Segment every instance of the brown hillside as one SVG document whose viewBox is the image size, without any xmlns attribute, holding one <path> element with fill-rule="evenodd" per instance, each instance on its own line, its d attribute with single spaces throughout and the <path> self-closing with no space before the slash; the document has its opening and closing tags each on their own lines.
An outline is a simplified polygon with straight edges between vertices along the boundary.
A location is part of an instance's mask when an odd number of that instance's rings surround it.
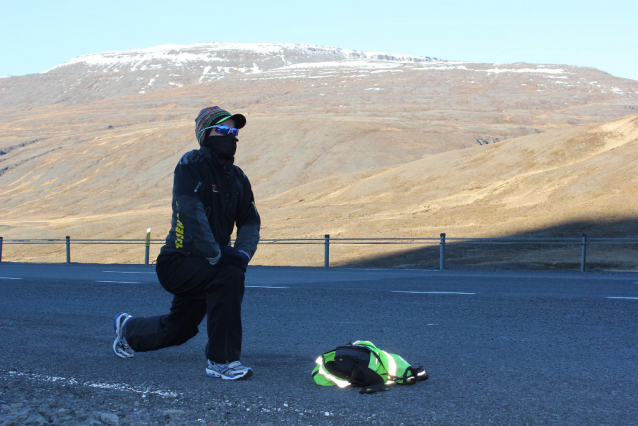
<svg viewBox="0 0 638 426">
<path fill-rule="evenodd" d="M 637 237 L 638 201 L 635 196 L 638 185 L 638 114 L 606 124 L 551 132 L 518 138 L 494 145 L 475 147 L 436 155 L 406 164 L 369 172 L 327 178 L 267 199 L 262 203 L 266 235 L 318 237 L 326 233 L 334 237 L 435 237 L 444 232 L 450 237 L 492 237 L 513 235 L 579 237 L 581 232 L 588 232 L 595 237 Z M 349 247 L 338 247 L 344 261 L 353 261 L 364 254 L 368 256 L 389 251 L 387 246 Z M 578 229 L 567 226 L 568 232 L 560 227 L 571 223 L 587 223 Z M 312 256 L 315 262 L 321 262 L 321 251 L 316 248 Z M 630 263 L 638 267 L 637 257 Z"/>
<path fill-rule="evenodd" d="M 343 176 L 335 176 L 307 184 L 268 199 L 262 203 L 266 210 L 278 214 L 268 217 L 267 226 L 278 234 L 285 233 L 290 224 L 312 224 L 313 233 L 321 217 L 326 232 L 334 235 L 367 236 L 371 234 L 386 236 L 401 234 L 407 236 L 438 235 L 439 229 L 465 235 L 501 235 L 525 229 L 538 229 L 555 223 L 579 219 L 608 219 L 638 216 L 638 201 L 634 197 L 638 184 L 638 114 L 605 124 L 557 131 L 517 138 L 497 144 L 481 146 L 434 155 L 412 162 L 379 170 Z M 313 235 L 296 227 L 295 234 Z M 343 220 L 350 217 L 356 220 Z"/>
<path fill-rule="evenodd" d="M 501 143 L 446 152 L 401 165 L 320 179 L 263 200 L 258 204 L 264 221 L 263 237 L 320 237 L 325 233 L 338 237 L 436 237 L 441 231 L 456 237 L 499 236 L 536 232 L 559 224 L 581 221 L 600 223 L 615 221 L 620 223 L 638 217 L 638 203 L 634 197 L 638 182 L 635 158 L 638 154 L 638 115 L 632 115 L 606 124 L 555 131 L 513 139 Z M 58 237 L 63 233 L 81 237 L 143 237 L 146 226 L 152 226 L 163 237 L 167 229 L 169 214 L 169 193 L 158 199 L 150 198 L 158 184 L 149 179 L 146 187 L 130 187 L 130 191 L 140 197 L 127 197 L 121 190 L 131 182 L 114 181 L 106 186 L 86 178 L 68 184 L 68 192 L 46 194 L 40 202 L 55 205 L 54 200 L 66 199 L 70 205 L 57 204 L 58 210 L 41 211 L 37 216 L 37 201 L 21 205 L 34 208 L 29 221 L 20 216 L 20 209 L 5 210 L 3 235 L 23 238 Z M 321 264 L 322 249 L 318 246 L 297 247 L 263 245 L 254 262 L 269 264 Z M 94 250 L 83 248 L 82 261 L 131 262 L 131 250 Z M 378 246 L 359 248 L 351 247 L 333 249 L 333 261 L 348 261 L 363 255 L 370 256 L 388 250 Z M 11 193 L 19 194 L 39 181 L 46 185 L 47 177 L 42 173 L 33 172 L 9 187 L 2 199 L 12 201 Z M 92 184 L 98 192 L 94 199 L 104 198 L 110 201 L 99 206 L 75 197 L 72 188 Z M 636 236 L 636 231 L 621 235 L 614 229 L 596 229 L 600 236 Z M 15 245 L 13 250 L 25 259 L 37 259 Z M 105 205 L 122 210 L 117 213 L 101 212 L 99 207 Z M 60 260 L 61 250 L 44 256 L 46 260 Z M 170 171 L 164 170 L 164 190 L 169 189 Z M 118 166 L 125 169 L 134 167 L 123 158 Z M 176 155 L 179 149 L 175 148 L 172 152 L 166 151 L 162 155 Z M 141 140 L 153 140 L 150 136 L 140 135 Z M 99 195 L 107 190 L 109 196 Z"/>
</svg>

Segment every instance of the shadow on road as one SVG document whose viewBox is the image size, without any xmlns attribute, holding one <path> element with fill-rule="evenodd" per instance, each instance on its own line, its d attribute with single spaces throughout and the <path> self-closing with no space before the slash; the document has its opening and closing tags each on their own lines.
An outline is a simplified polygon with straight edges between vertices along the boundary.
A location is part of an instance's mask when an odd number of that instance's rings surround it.
<svg viewBox="0 0 638 426">
<path fill-rule="evenodd" d="M 580 242 L 583 233 L 587 233 L 588 243 L 586 250 L 586 270 L 638 271 L 638 244 L 605 244 L 590 240 L 597 238 L 638 238 L 638 217 L 619 221 L 576 221 L 546 228 L 498 237 L 498 244 L 480 244 L 452 239 L 459 236 L 448 234 L 445 249 L 445 269 L 472 267 L 499 269 L 580 270 L 581 264 L 582 246 Z M 334 266 L 353 267 L 362 267 L 439 268 L 440 252 L 440 244 L 432 245 L 388 254 L 363 257 L 355 261 L 343 262 L 334 262 Z M 568 244 L 505 244 L 510 238 L 575 238 Z"/>
</svg>

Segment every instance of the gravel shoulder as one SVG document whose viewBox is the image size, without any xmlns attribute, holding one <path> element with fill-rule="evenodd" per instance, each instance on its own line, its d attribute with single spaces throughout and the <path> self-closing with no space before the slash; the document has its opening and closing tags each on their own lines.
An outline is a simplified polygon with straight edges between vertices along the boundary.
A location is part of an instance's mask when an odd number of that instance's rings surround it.
<svg viewBox="0 0 638 426">
<path fill-rule="evenodd" d="M 44 381 L 34 375 L 28 376 L 2 372 L 0 392 L 0 426 L 57 424 L 62 425 L 99 425 L 108 424 L 131 425 L 155 425 L 188 424 L 219 425 L 250 424 L 260 425 L 277 424 L 291 424 L 296 425 L 319 424 L 331 425 L 346 424 L 398 424 L 387 414 L 365 414 L 353 412 L 357 407 L 340 407 L 339 412 L 310 408 L 301 408 L 297 405 L 285 403 L 275 406 L 264 397 L 246 398 L 220 396 L 209 398 L 185 396 L 181 394 L 164 396 L 150 393 L 117 390 L 101 389 L 80 384 L 53 383 Z M 352 389 L 345 392 L 347 399 L 354 398 L 356 390 Z M 374 395 L 360 397 L 371 399 Z"/>
</svg>

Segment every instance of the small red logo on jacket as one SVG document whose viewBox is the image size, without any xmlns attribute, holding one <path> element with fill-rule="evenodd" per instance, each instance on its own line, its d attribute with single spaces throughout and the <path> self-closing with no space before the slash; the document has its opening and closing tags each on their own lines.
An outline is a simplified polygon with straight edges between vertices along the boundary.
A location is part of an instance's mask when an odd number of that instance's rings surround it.
<svg viewBox="0 0 638 426">
<path fill-rule="evenodd" d="M 218 188 L 216 184 L 212 184 L 212 188 L 213 192 L 218 193 L 218 191 L 219 193 Z"/>
</svg>

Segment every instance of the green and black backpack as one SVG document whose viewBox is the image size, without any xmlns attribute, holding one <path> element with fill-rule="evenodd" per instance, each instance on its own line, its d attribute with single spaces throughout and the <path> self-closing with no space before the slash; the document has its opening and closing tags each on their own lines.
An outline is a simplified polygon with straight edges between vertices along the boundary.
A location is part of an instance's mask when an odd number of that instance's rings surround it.
<svg viewBox="0 0 638 426">
<path fill-rule="evenodd" d="M 388 390 L 387 385 L 395 384 L 404 385 L 412 385 L 429 377 L 423 367 L 413 367 L 399 355 L 389 353 L 378 348 L 372 343 L 368 341 L 356 341 L 327 352 L 320 356 L 316 361 L 317 365 L 312 372 L 313 379 L 320 386 L 336 386 L 343 388 L 351 385 L 364 388 L 359 393 L 373 393 L 380 390 Z"/>
</svg>

